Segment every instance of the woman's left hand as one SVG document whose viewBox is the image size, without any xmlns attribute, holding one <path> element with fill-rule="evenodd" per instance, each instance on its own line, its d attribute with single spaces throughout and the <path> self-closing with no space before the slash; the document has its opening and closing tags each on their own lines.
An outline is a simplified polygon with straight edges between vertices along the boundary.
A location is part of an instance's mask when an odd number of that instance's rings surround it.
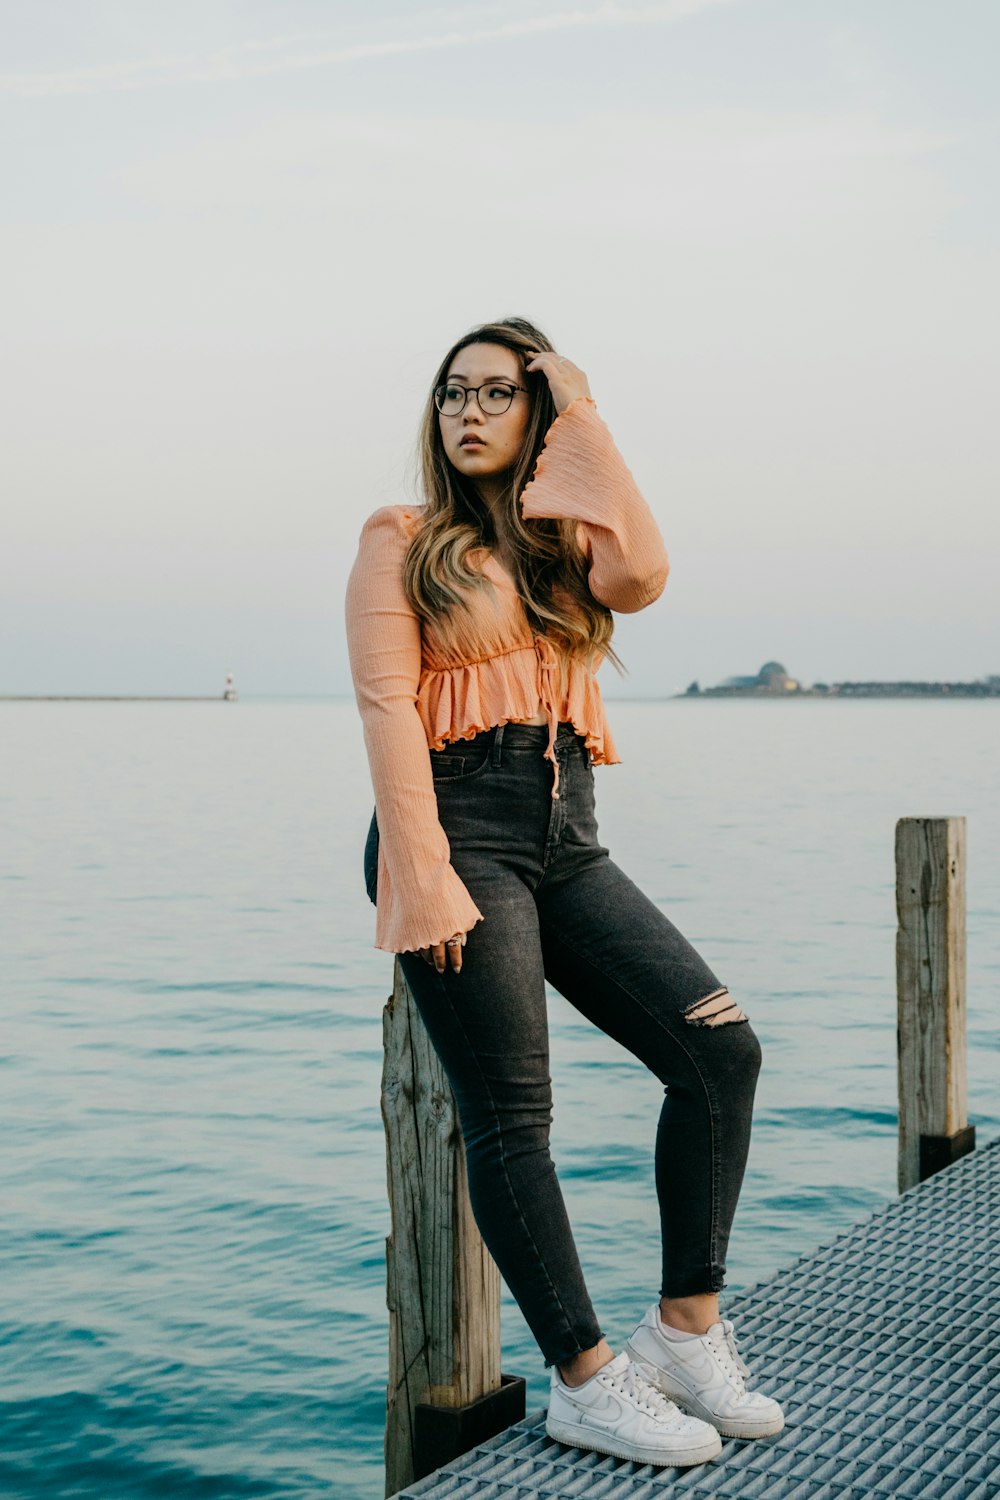
<svg viewBox="0 0 1000 1500">
<path fill-rule="evenodd" d="M 568 358 L 551 351 L 528 351 L 530 358 L 524 369 L 532 373 L 541 371 L 546 375 L 557 414 L 561 413 L 574 400 L 581 396 L 592 397 L 586 374 Z"/>
</svg>

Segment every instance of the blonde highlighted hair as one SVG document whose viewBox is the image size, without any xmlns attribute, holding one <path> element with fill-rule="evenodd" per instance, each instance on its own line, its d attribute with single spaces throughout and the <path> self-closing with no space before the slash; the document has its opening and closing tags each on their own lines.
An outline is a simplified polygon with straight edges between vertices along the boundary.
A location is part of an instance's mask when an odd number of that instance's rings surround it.
<svg viewBox="0 0 1000 1500">
<path fill-rule="evenodd" d="M 556 411 L 544 371 L 526 372 L 531 351 L 551 351 L 554 345 L 529 320 L 514 317 L 476 325 L 447 351 L 431 383 L 418 440 L 420 479 L 426 507 L 422 524 L 409 549 L 404 566 L 404 589 L 416 615 L 433 623 L 443 643 L 459 649 L 462 624 L 455 611 L 468 609 L 468 590 L 493 589 L 492 581 L 467 562 L 468 554 L 478 547 L 494 548 L 502 539 L 510 570 L 533 632 L 546 635 L 558 653 L 564 689 L 568 656 L 578 657 L 592 668 L 601 657 L 609 658 L 621 675 L 625 667 L 610 644 L 614 626 L 612 611 L 592 598 L 587 581 L 588 563 L 577 542 L 575 520 L 523 519 L 519 498 L 530 479 Z M 481 500 L 473 481 L 456 470 L 445 453 L 433 392 L 443 382 L 458 351 L 474 343 L 499 344 L 513 351 L 521 364 L 521 377 L 529 392 L 530 415 L 525 442 L 496 511 L 501 516 L 502 538 L 497 535 L 493 516 Z"/>
</svg>

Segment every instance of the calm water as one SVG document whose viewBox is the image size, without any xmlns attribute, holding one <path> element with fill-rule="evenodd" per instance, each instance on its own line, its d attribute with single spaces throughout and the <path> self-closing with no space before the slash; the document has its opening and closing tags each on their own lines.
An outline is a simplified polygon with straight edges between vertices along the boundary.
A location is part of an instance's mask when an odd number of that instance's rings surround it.
<svg viewBox="0 0 1000 1500">
<path fill-rule="evenodd" d="M 386 1354 L 384 1143 L 379 1108 L 382 1006 L 391 987 L 392 957 L 373 948 L 374 912 L 364 892 L 360 859 L 373 801 L 354 702 L 243 701 L 238 704 L 0 704 L 3 1007 L 0 1495 L 26 1497 L 269 1496 L 380 1500 Z M 602 839 L 614 857 L 694 941 L 749 1014 L 765 1048 L 751 1156 L 730 1250 L 729 1290 L 741 1290 L 846 1228 L 895 1194 L 896 1128 L 893 835 L 897 816 L 966 814 L 969 849 L 970 1113 L 982 1141 L 999 1133 L 1000 807 L 995 791 L 1000 704 L 987 702 L 726 702 L 608 703 L 624 764 L 595 772 Z M 555 1105 L 553 1147 L 598 1313 L 617 1347 L 655 1294 L 658 1260 L 651 1143 L 662 1090 L 651 1075 L 550 991 Z M 503 1369 L 529 1377 L 529 1410 L 547 1399 L 540 1354 L 505 1292 Z"/>
</svg>

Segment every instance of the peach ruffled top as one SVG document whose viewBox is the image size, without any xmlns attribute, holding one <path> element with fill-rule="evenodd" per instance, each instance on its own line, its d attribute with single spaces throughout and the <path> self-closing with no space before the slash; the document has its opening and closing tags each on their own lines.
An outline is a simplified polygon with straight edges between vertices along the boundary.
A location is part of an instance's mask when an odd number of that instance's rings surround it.
<svg viewBox="0 0 1000 1500">
<path fill-rule="evenodd" d="M 348 650 L 374 790 L 379 839 L 375 947 L 389 952 L 419 951 L 486 920 L 450 862 L 450 848 L 439 818 L 429 752 L 499 724 L 533 719 L 541 702 L 546 711 L 550 738 L 543 754 L 553 765 L 552 797 L 557 799 L 559 768 L 553 745 L 559 721 L 569 720 L 584 738 L 594 764 L 620 764 L 594 671 L 572 658 L 562 692 L 557 654 L 547 637 L 533 632 L 510 574 L 485 547 L 467 559 L 491 579 L 495 589 L 476 593 L 460 651 L 448 650 L 431 624 L 422 623 L 409 606 L 402 583 L 403 561 L 421 522 L 422 506 L 390 505 L 379 508 L 364 524 L 345 599 Z M 577 539 L 589 563 L 588 584 L 594 598 L 616 612 L 635 612 L 654 602 L 664 589 L 670 564 L 659 528 L 591 398 L 581 396 L 569 404 L 550 426 L 532 477 L 521 494 L 522 517 L 577 520 Z"/>
</svg>

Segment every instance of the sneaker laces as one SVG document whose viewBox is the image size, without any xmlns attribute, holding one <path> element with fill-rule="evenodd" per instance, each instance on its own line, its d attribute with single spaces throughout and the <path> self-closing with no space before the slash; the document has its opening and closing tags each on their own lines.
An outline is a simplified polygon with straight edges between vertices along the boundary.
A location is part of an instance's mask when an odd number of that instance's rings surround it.
<svg viewBox="0 0 1000 1500">
<path fill-rule="evenodd" d="M 719 1322 L 713 1325 L 706 1335 L 710 1346 L 727 1376 L 731 1379 L 741 1394 L 745 1394 L 751 1371 L 740 1355 L 737 1347 L 733 1322 L 723 1317 Z"/>
<path fill-rule="evenodd" d="M 623 1370 L 614 1374 L 605 1375 L 605 1383 L 633 1400 L 643 1409 L 660 1419 L 665 1419 L 678 1414 L 678 1409 L 673 1401 L 669 1398 L 645 1377 L 633 1360 Z"/>
</svg>

